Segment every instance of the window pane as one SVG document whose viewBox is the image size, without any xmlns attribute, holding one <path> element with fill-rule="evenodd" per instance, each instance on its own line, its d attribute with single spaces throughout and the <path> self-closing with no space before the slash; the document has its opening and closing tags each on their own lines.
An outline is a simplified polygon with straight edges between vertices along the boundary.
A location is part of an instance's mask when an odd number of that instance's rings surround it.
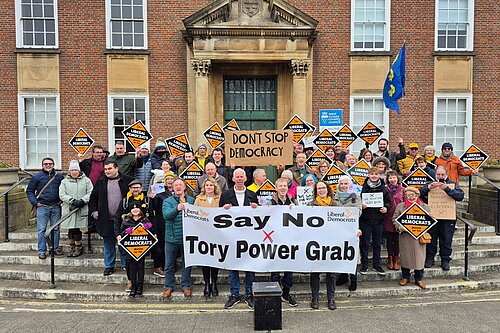
<svg viewBox="0 0 500 333">
<path fill-rule="evenodd" d="M 33 17 L 43 17 L 42 5 L 33 5 Z"/>
<path fill-rule="evenodd" d="M 127 19 L 131 19 L 132 17 L 132 7 L 130 6 L 123 6 L 122 9 L 122 18 Z"/>
<path fill-rule="evenodd" d="M 133 18 L 136 19 L 142 19 L 143 17 L 143 11 L 142 7 L 138 6 L 134 6 L 133 9 Z"/>
<path fill-rule="evenodd" d="M 31 12 L 31 6 L 29 5 L 23 4 L 21 8 L 22 10 L 22 16 L 25 17 L 31 17 L 32 13 Z"/>
<path fill-rule="evenodd" d="M 113 117 L 114 121 L 114 125 L 124 125 L 124 120 L 123 113 L 119 112 L 115 112 Z"/>
<path fill-rule="evenodd" d="M 143 99 L 136 99 L 135 102 L 135 108 L 137 112 L 144 112 L 145 110 L 145 100 Z"/>
<path fill-rule="evenodd" d="M 121 10 L 120 6 L 111 6 L 111 18 L 115 19 L 120 19 L 121 17 Z"/>
<path fill-rule="evenodd" d="M 125 107 L 124 110 L 127 111 L 134 111 L 134 100 L 132 99 L 125 99 L 124 102 Z"/>
<path fill-rule="evenodd" d="M 137 33 L 142 33 L 143 31 L 143 22 L 134 22 L 134 32 Z"/>
<path fill-rule="evenodd" d="M 143 47 L 144 45 L 144 38 L 142 34 L 138 34 L 134 35 L 134 46 L 139 47 Z"/>
<path fill-rule="evenodd" d="M 132 22 L 130 21 L 124 21 L 123 24 L 123 32 L 128 33 L 132 33 Z"/>
<path fill-rule="evenodd" d="M 45 31 L 50 32 L 55 32 L 55 24 L 54 20 L 46 20 L 45 23 Z"/>
<path fill-rule="evenodd" d="M 44 30 L 45 23 L 44 20 L 34 20 L 34 30 L 37 32 L 43 32 Z"/>
<path fill-rule="evenodd" d="M 116 111 L 123 111 L 123 99 L 113 99 L 113 110 Z"/>
<path fill-rule="evenodd" d="M 36 33 L 35 36 L 35 45 L 39 46 L 43 46 L 44 44 L 44 34 L 42 33 Z"/>
<path fill-rule="evenodd" d="M 132 35 L 130 34 L 124 34 L 123 37 L 123 46 L 133 46 L 133 44 Z"/>
<path fill-rule="evenodd" d="M 44 8 L 44 17 L 49 18 L 55 17 L 54 16 L 54 9 L 53 5 L 45 5 Z"/>
<path fill-rule="evenodd" d="M 111 22 L 111 26 L 112 32 L 113 32 L 117 33 L 122 31 L 122 26 L 121 21 L 113 21 Z"/>
<path fill-rule="evenodd" d="M 48 33 L 46 36 L 46 45 L 49 46 L 55 46 L 55 34 L 53 33 Z"/>
<path fill-rule="evenodd" d="M 121 34 L 113 34 L 112 37 L 112 46 L 122 46 L 121 38 Z"/>
</svg>

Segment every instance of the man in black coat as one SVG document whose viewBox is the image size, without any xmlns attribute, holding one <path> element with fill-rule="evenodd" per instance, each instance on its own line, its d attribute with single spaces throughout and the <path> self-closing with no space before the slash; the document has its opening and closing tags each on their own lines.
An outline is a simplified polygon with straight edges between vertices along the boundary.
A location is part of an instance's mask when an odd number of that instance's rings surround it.
<svg viewBox="0 0 500 333">
<path fill-rule="evenodd" d="M 258 205 L 258 199 L 255 193 L 249 190 L 245 186 L 245 182 L 247 179 L 245 170 L 239 168 L 234 170 L 233 177 L 234 187 L 222 193 L 219 203 L 219 206 L 228 209 L 234 206 L 250 206 L 255 209 Z M 229 271 L 230 291 L 230 295 L 229 299 L 225 304 L 225 309 L 230 309 L 240 302 L 240 297 L 239 292 L 240 288 L 239 275 L 239 271 L 232 270 Z M 255 272 L 245 272 L 245 301 L 250 308 L 254 308 L 254 299 L 252 295 L 252 284 L 255 279 Z"/>
<path fill-rule="evenodd" d="M 129 189 L 128 184 L 134 179 L 119 172 L 117 163 L 106 161 L 104 167 L 104 175 L 96 183 L 90 197 L 89 207 L 92 217 L 97 220 L 97 230 L 103 239 L 104 247 L 104 262 L 105 266 L 104 275 L 110 275 L 115 271 L 116 248 L 116 240 L 114 230 L 114 224 L 116 219 L 121 219 L 122 209 L 122 201 Z M 124 258 L 120 248 L 120 255 L 122 267 L 126 266 Z"/>
</svg>

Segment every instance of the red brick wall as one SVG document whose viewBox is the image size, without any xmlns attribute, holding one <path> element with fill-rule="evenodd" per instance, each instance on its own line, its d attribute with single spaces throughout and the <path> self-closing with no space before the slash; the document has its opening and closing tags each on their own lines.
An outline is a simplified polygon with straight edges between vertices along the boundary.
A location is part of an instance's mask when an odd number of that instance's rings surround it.
<svg viewBox="0 0 500 333">
<path fill-rule="evenodd" d="M 59 25 L 62 147 L 64 170 L 70 159 L 77 155 L 67 143 L 78 127 L 83 126 L 98 144 L 108 145 L 108 117 L 106 67 L 106 33 L 104 0 L 76 0 L 72 1 L 59 1 Z M 177 0 L 148 0 L 149 86 L 151 130 L 154 136 L 169 136 L 187 130 L 187 89 L 186 74 L 191 68 L 186 63 L 186 45 L 181 35 L 183 19 L 209 4 L 210 0 L 181 1 Z M 401 115 L 390 112 L 390 133 L 391 149 L 395 149 L 400 135 L 407 142 L 414 140 L 423 146 L 432 143 L 433 114 L 434 40 L 435 0 L 392 1 L 391 18 L 391 53 L 395 55 L 405 39 L 407 43 L 407 76 L 406 97 L 400 101 Z M 292 4 L 318 20 L 318 37 L 314 44 L 313 113 L 314 124 L 318 126 L 318 110 L 324 108 L 343 108 L 345 121 L 349 120 L 350 36 L 350 1 L 309 1 L 289 0 Z M 498 138 L 499 126 L 498 97 L 499 89 L 498 40 L 498 8 L 494 0 L 476 1 L 475 12 L 473 106 L 473 142 L 495 157 L 499 158 Z M 0 137 L 3 152 L 1 160 L 18 165 L 18 133 L 14 0 L 0 1 L 3 26 L 0 41 L 0 75 L 3 81 L 0 90 L 1 104 Z"/>
</svg>

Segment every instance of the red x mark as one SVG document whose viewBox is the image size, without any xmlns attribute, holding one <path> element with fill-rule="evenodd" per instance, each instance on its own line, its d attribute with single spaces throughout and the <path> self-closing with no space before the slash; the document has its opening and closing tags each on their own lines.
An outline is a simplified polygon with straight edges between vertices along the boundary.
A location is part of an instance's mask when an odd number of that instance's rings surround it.
<svg viewBox="0 0 500 333">
<path fill-rule="evenodd" d="M 263 241 L 264 243 L 268 238 L 270 242 L 273 243 L 273 238 L 272 240 L 271 236 L 274 232 L 274 230 L 270 231 L 272 232 L 266 233 L 266 232 L 264 229 L 263 231 L 265 235 L 265 237 Z"/>
</svg>

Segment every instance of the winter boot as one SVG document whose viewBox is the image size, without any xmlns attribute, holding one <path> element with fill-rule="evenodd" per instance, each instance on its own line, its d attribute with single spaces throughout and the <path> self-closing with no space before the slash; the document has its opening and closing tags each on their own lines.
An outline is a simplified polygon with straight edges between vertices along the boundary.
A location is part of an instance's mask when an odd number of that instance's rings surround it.
<svg viewBox="0 0 500 333">
<path fill-rule="evenodd" d="M 143 293 L 143 284 L 137 284 L 136 293 L 137 296 L 141 296 Z"/>
<path fill-rule="evenodd" d="M 73 257 L 77 257 L 81 255 L 83 252 L 83 244 L 81 240 L 79 241 L 75 241 L 75 246 L 73 254 Z"/>
<path fill-rule="evenodd" d="M 393 270 L 394 268 L 394 263 L 393 258 L 394 258 L 393 256 L 389 256 L 388 259 L 388 268 L 389 270 Z"/>
<path fill-rule="evenodd" d="M 67 257 L 74 257 L 75 249 L 75 241 L 74 239 L 70 239 L 70 249 L 67 255 Z"/>
<path fill-rule="evenodd" d="M 400 270 L 400 265 L 399 261 L 400 257 L 398 256 L 394 256 L 393 261 L 393 267 L 394 265 L 393 269 L 396 270 Z"/>
</svg>

